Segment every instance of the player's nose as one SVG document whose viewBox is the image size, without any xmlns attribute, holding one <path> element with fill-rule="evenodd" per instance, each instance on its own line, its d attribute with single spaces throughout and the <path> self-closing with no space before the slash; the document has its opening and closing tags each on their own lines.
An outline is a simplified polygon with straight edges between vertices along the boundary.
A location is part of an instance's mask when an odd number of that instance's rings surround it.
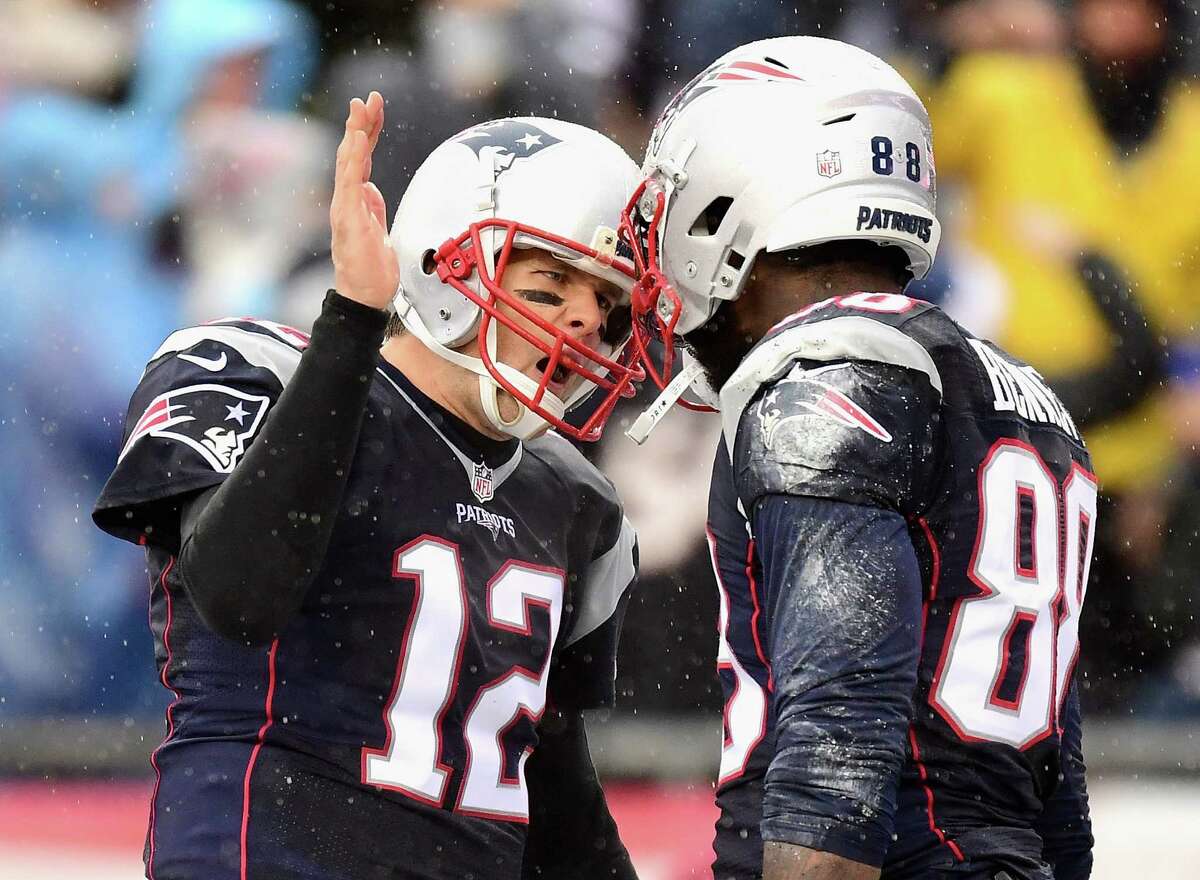
<svg viewBox="0 0 1200 880">
<path fill-rule="evenodd" d="M 575 339 L 586 340 L 598 336 L 604 320 L 604 315 L 592 286 L 583 283 L 572 284 L 568 297 L 565 318 L 566 328 Z"/>
</svg>

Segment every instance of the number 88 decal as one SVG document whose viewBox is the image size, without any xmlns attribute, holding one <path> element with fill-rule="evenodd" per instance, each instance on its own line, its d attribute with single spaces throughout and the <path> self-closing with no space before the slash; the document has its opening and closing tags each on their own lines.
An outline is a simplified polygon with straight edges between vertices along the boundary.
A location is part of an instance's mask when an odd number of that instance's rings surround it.
<svg viewBox="0 0 1200 880">
<path fill-rule="evenodd" d="M 1023 750 L 1053 730 L 1078 652 L 1079 615 L 1084 599 L 1094 538 L 1098 486 L 1093 476 L 1075 463 L 1062 487 L 1061 504 L 1058 483 L 1034 448 L 1008 438 L 994 445 L 979 468 L 979 528 L 967 575 L 984 594 L 959 600 L 954 609 L 931 690 L 930 702 L 962 739 L 1002 742 Z"/>
</svg>

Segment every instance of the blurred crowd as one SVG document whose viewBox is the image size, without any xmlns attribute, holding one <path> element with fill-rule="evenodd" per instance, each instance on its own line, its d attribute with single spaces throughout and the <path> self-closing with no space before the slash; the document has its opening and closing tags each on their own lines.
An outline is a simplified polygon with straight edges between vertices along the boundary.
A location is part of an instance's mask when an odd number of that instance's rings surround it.
<svg viewBox="0 0 1200 880">
<path fill-rule="evenodd" d="M 155 680 L 142 555 L 92 528 L 89 510 L 116 457 L 126 403 L 148 356 L 175 326 L 229 315 L 255 315 L 305 327 L 331 282 L 326 220 L 334 145 L 348 97 L 379 88 L 389 105 L 374 176 L 393 209 L 413 169 L 437 143 L 475 121 L 515 113 L 550 115 L 599 127 L 640 158 L 649 127 L 672 93 L 719 54 L 740 43 L 774 34 L 823 34 L 849 40 L 891 59 L 923 95 L 932 112 L 944 240 L 935 274 L 909 292 L 940 303 L 965 325 L 1033 364 L 1060 393 L 1086 434 L 1105 494 L 1083 630 L 1083 697 L 1090 711 L 1145 717 L 1200 715 L 1200 553 L 1200 173 L 1200 86 L 1195 79 L 1200 18 L 1194 0 L 866 0 L 797 4 L 750 0 L 341 0 L 7 0 L 0 12 L 0 438 L 6 464 L 0 477 L 0 715 L 156 714 L 167 694 Z M 683 714 L 720 708 L 714 669 L 716 598 L 702 527 L 715 420 L 679 411 L 638 451 L 622 434 L 619 417 L 592 455 L 617 483 L 642 538 L 643 584 L 628 617 L 619 677 L 623 711 Z"/>
</svg>

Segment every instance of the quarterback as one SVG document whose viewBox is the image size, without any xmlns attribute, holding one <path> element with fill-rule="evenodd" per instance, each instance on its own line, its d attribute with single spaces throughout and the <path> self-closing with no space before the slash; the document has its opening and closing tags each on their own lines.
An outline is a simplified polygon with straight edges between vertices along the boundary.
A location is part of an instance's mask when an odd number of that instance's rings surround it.
<svg viewBox="0 0 1200 880">
<path fill-rule="evenodd" d="M 144 860 L 152 880 L 225 880 L 413 878 L 634 877 L 592 768 L 579 711 L 613 700 L 614 652 L 637 557 L 634 536 L 609 483 L 551 426 L 591 439 L 639 372 L 625 362 L 632 265 L 616 257 L 614 222 L 637 168 L 619 147 L 591 130 L 553 119 L 506 119 L 474 126 L 439 146 L 417 170 L 397 211 L 389 242 L 383 197 L 370 181 L 371 155 L 383 126 L 383 99 L 352 101 L 337 159 L 330 221 L 336 283 L 310 336 L 269 321 L 227 319 L 176 332 L 154 353 L 130 403 L 123 450 L 93 514 L 102 529 L 145 546 L 152 581 L 151 618 L 161 682 L 173 692 L 166 739 L 152 756 L 156 777 Z M 581 429 L 564 422 L 566 411 L 595 391 L 603 400 Z"/>
</svg>

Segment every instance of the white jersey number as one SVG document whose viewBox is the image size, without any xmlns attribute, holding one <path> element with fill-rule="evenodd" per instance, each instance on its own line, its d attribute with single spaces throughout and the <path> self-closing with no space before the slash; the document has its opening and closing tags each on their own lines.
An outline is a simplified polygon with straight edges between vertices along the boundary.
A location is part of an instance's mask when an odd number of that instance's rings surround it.
<svg viewBox="0 0 1200 880">
<path fill-rule="evenodd" d="M 383 749 L 362 749 L 362 782 L 391 789 L 433 806 L 442 807 L 452 768 L 441 762 L 444 715 L 455 696 L 467 625 L 467 589 L 457 546 L 428 535 L 396 551 L 392 576 L 413 582 L 414 600 L 401 648 L 393 691 L 384 715 L 389 735 Z M 465 714 L 462 731 L 468 757 L 455 810 L 469 815 L 527 823 L 528 801 L 523 772 L 529 750 L 520 756 L 515 777 L 506 777 L 502 736 L 522 714 L 536 723 L 545 708 L 549 662 L 560 624 L 564 579 L 561 571 L 509 561 L 486 586 L 489 623 L 496 628 L 532 637 L 531 605 L 548 611 L 550 634 L 539 670 L 517 666 L 478 690 Z"/>
<path fill-rule="evenodd" d="M 766 729 L 767 693 L 741 664 L 731 645 L 728 634 L 730 623 L 730 601 L 722 579 L 714 536 L 708 531 L 710 553 L 719 593 L 718 651 L 717 658 L 718 671 L 729 671 L 734 677 L 733 692 L 724 705 L 724 725 L 725 733 L 719 769 L 718 786 L 739 776 L 744 772 L 754 748 L 762 741 Z"/>
<path fill-rule="evenodd" d="M 1003 440 L 994 445 L 979 469 L 979 529 L 968 575 L 984 594 L 959 601 L 954 610 L 931 691 L 930 702 L 963 740 L 1002 742 L 1022 750 L 1042 738 L 1055 726 L 1078 649 L 1079 613 L 1084 600 L 1094 538 L 1097 489 L 1095 478 L 1075 464 L 1059 495 L 1059 485 L 1035 449 L 1015 440 Z"/>
</svg>

